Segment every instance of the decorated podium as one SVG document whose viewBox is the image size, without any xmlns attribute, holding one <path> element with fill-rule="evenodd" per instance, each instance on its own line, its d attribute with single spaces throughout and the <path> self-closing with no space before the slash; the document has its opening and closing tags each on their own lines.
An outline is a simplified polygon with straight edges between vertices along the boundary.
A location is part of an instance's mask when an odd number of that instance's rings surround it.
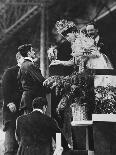
<svg viewBox="0 0 116 155">
<path fill-rule="evenodd" d="M 97 147 L 94 147 L 94 141 L 96 142 L 96 138 L 95 133 L 100 130 L 98 129 L 96 131 L 92 119 L 92 114 L 116 114 L 116 72 L 107 56 L 100 51 L 101 47 L 97 43 L 92 37 L 88 37 L 81 31 L 77 31 L 79 32 L 75 32 L 75 38 L 70 39 L 72 51 L 71 55 L 74 57 L 68 61 L 63 61 L 57 60 L 57 52 L 55 48 L 51 47 L 48 51 L 48 56 L 51 61 L 49 68 L 50 76 L 45 82 L 45 86 L 46 85 L 52 89 L 51 98 L 51 113 L 52 117 L 56 118 L 57 121 L 68 142 L 74 150 L 89 152 L 89 154 L 91 150 L 91 154 L 95 152 L 95 155 L 99 155 L 95 149 L 97 149 Z M 57 28 L 60 33 L 64 27 L 66 31 L 69 27 L 71 28 L 72 23 L 64 20 L 57 22 Z M 104 155 L 101 151 L 100 155 Z M 98 144 L 95 142 L 95 146 Z"/>
<path fill-rule="evenodd" d="M 52 91 L 51 98 L 51 111 L 52 117 L 56 118 L 69 143 L 71 144 L 73 149 L 73 153 L 69 152 L 72 154 L 81 151 L 86 154 L 94 155 L 114 155 L 115 147 L 115 139 L 116 139 L 114 135 L 116 128 L 115 122 L 116 116 L 115 117 L 116 111 L 116 70 L 106 69 L 89 69 L 80 74 L 79 75 L 77 71 L 74 75 L 74 66 L 67 66 L 57 65 L 52 67 L 50 70 L 50 76 L 49 80 L 51 80 L 50 85 L 54 87 Z M 62 102 L 64 90 L 63 91 L 61 80 L 62 79 L 66 78 L 66 84 L 68 83 L 69 77 L 74 81 L 75 77 L 78 82 L 80 79 L 80 84 L 84 83 L 84 87 L 76 85 L 77 90 L 81 88 L 81 91 L 75 91 L 75 93 L 79 95 L 80 99 L 85 92 L 85 97 L 80 100 L 74 100 L 75 96 L 77 98 L 73 93 L 69 103 L 64 97 Z M 84 88 L 85 90 L 83 94 L 80 93 Z M 61 111 L 56 111 L 59 106 Z M 100 82 L 96 84 L 96 78 Z M 74 84 L 73 81 L 70 86 L 70 87 Z M 55 86 L 52 84 L 56 81 Z M 105 117 L 105 121 L 103 120 L 103 116 Z M 86 76 L 86 82 L 84 80 Z M 92 116 L 92 115 L 93 113 L 96 113 Z M 58 88 L 57 86 L 58 83 Z M 62 87 L 62 91 L 61 90 Z"/>
<path fill-rule="evenodd" d="M 116 153 L 116 114 L 94 114 L 92 118 L 93 122 L 93 129 L 94 145 L 94 151 L 95 155 L 115 155 Z"/>
</svg>

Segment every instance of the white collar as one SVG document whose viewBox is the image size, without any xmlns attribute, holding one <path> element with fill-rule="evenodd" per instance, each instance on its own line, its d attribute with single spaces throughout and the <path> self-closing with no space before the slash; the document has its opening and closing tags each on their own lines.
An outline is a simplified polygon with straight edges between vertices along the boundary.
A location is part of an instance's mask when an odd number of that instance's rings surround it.
<svg viewBox="0 0 116 155">
<path fill-rule="evenodd" d="M 27 60 L 31 60 L 29 61 L 33 62 L 33 59 L 30 57 L 25 57 L 24 60 L 26 59 Z"/>
<path fill-rule="evenodd" d="M 100 38 L 99 35 L 95 38 L 95 41 L 97 44 Z"/>
<path fill-rule="evenodd" d="M 21 67 L 21 64 L 19 63 L 16 64 L 18 65 L 16 66 Z"/>
<path fill-rule="evenodd" d="M 40 109 L 33 109 L 33 111 L 38 111 L 42 113 L 44 112 Z"/>
</svg>

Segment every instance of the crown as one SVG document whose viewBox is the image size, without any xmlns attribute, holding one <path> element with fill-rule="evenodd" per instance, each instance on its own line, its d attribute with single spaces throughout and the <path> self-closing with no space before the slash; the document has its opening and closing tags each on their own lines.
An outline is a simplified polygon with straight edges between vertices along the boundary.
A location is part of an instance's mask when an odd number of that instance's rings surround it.
<svg viewBox="0 0 116 155">
<path fill-rule="evenodd" d="M 62 19 L 62 20 L 56 22 L 55 26 L 58 33 L 61 34 L 65 31 L 66 31 L 70 28 L 75 27 L 77 26 L 73 23 L 75 22 L 64 20 L 66 19 Z"/>
</svg>

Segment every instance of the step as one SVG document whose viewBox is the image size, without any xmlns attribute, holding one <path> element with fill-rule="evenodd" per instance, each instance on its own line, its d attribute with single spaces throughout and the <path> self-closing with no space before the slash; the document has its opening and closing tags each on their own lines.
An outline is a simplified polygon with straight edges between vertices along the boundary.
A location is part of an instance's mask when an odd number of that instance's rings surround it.
<svg viewBox="0 0 116 155">
<path fill-rule="evenodd" d="M 62 155 L 94 155 L 94 151 L 90 151 L 89 149 L 89 151 L 85 150 L 71 150 L 69 151 L 63 152 Z"/>
</svg>

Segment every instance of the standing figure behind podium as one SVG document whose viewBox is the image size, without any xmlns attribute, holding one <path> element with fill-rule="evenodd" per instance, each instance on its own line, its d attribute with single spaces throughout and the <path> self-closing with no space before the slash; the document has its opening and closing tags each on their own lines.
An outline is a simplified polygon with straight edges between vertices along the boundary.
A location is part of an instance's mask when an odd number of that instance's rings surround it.
<svg viewBox="0 0 116 155">
<path fill-rule="evenodd" d="M 91 56 L 87 64 L 88 69 L 89 68 L 98 69 L 113 69 L 113 67 L 109 59 L 104 53 L 109 52 L 111 52 L 107 45 L 104 44 L 103 40 L 98 33 L 98 29 L 96 25 L 93 23 L 89 23 L 86 27 L 86 36 L 93 39 L 94 41 L 95 46 L 96 46 L 99 53 L 98 52 L 98 57 L 91 58 Z"/>
<path fill-rule="evenodd" d="M 115 87 L 116 87 L 115 82 L 115 77 L 111 75 L 95 75 L 94 82 L 95 101 L 95 106 L 94 113 L 98 113 L 103 114 L 101 113 L 107 114 L 112 113 L 116 113 L 116 101 L 115 96 L 116 92 Z M 99 53 L 98 57 L 90 57 L 87 62 L 87 67 L 93 69 L 113 69 L 113 66 L 109 59 L 104 53 L 107 52 L 111 52 L 109 48 L 103 42 L 103 41 L 100 36 L 99 37 L 97 26 L 91 23 L 86 26 L 87 36 L 93 38 L 96 46 L 97 46 Z"/>
<path fill-rule="evenodd" d="M 28 113 L 32 111 L 32 102 L 34 98 L 38 96 L 43 97 L 45 96 L 45 90 L 43 86 L 43 82 L 45 79 L 42 75 L 40 70 L 34 63 L 35 56 L 35 52 L 31 44 L 24 44 L 26 45 L 19 46 L 18 50 L 23 57 L 24 57 L 24 61 L 21 66 L 19 72 L 18 78 L 20 79 L 22 85 L 23 91 L 20 107 L 20 109 Z"/>
<path fill-rule="evenodd" d="M 102 40 L 98 33 L 98 30 L 93 23 L 91 23 L 86 26 L 85 26 L 79 30 L 75 24 L 73 23 L 75 22 L 65 20 L 61 20 L 56 23 L 56 28 L 58 33 L 62 36 L 69 42 L 71 43 L 72 52 L 71 54 L 73 57 L 74 58 L 68 61 L 54 60 L 51 65 L 56 65 L 60 64 L 68 66 L 69 65 L 74 65 L 76 62 L 76 65 L 82 65 L 78 63 L 80 62 L 82 58 L 84 62 L 84 70 L 85 68 L 96 69 L 113 69 L 113 67 L 109 59 L 104 53 L 108 51 L 109 49 L 104 45 Z"/>
<path fill-rule="evenodd" d="M 63 47 L 61 52 L 59 51 L 57 51 L 57 59 L 53 59 L 55 60 L 51 62 L 50 66 L 55 65 L 71 66 L 75 64 L 74 63 L 72 53 L 72 46 L 78 34 L 78 29 L 74 22 L 72 21 L 68 21 L 64 19 L 63 19 L 59 21 L 57 21 L 55 26 L 58 34 L 62 36 L 63 37 L 65 41 L 64 42 L 64 47 Z M 51 56 L 52 53 L 54 56 L 54 49 L 56 49 L 56 48 L 55 46 L 54 48 L 50 48 L 48 51 L 49 55 L 48 53 L 48 57 Z M 70 51 L 65 50 L 65 47 L 67 43 L 68 48 L 70 48 Z M 60 49 L 59 46 L 57 49 Z M 63 44 L 62 42 L 61 44 Z"/>
<path fill-rule="evenodd" d="M 50 76 L 54 76 L 56 79 L 57 82 L 57 78 L 65 77 L 70 75 L 74 70 L 74 64 L 73 57 L 71 60 L 72 54 L 71 56 L 72 50 L 72 44 L 75 39 L 78 32 L 78 30 L 76 26 L 72 21 L 62 20 L 61 22 L 65 23 L 64 24 L 64 26 L 59 28 L 58 30 L 58 26 L 59 22 L 56 23 L 56 30 L 58 31 L 59 35 L 63 35 L 62 36 L 70 45 L 71 50 L 70 53 L 70 58 L 68 54 L 68 58 L 66 57 L 65 59 L 62 59 L 62 54 L 63 56 L 63 58 L 67 55 L 65 53 L 68 51 L 64 51 L 60 54 L 59 58 L 57 54 L 57 58 L 56 56 L 57 52 L 55 47 L 51 47 L 48 51 L 48 56 L 51 60 L 52 57 L 52 60 L 50 66 L 50 72 L 52 75 Z M 71 121 L 72 117 L 71 110 L 70 106 L 67 106 L 65 110 L 60 112 L 61 121 L 59 121 L 60 124 L 63 132 L 66 138 L 70 145 L 72 145 L 72 140 L 71 125 Z M 53 112 L 54 115 L 58 115 L 55 111 L 58 106 L 63 94 L 57 94 L 59 95 L 54 95 L 54 102 L 52 102 L 54 111 Z M 57 92 L 56 91 L 54 86 L 54 88 L 53 93 Z M 65 50 L 67 48 L 64 48 L 61 50 Z M 53 70 L 54 68 L 54 72 Z M 57 104 L 56 102 L 57 100 Z M 53 97 L 53 94 L 52 95 Z"/>
</svg>

